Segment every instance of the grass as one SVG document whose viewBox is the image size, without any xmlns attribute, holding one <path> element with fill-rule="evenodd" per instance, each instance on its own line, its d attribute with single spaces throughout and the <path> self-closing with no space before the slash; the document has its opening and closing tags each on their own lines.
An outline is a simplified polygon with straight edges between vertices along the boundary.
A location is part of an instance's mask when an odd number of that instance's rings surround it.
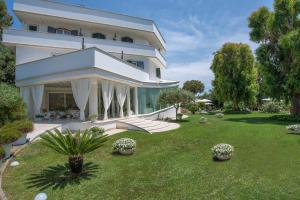
<svg viewBox="0 0 300 200">
<path fill-rule="evenodd" d="M 220 199 L 299 199 L 300 193 L 300 136 L 288 134 L 285 128 L 287 123 L 270 119 L 270 114 L 253 113 L 255 114 L 245 114 L 227 115 L 220 119 L 212 115 L 207 115 L 208 124 L 199 124 L 199 115 L 190 116 L 186 121 L 181 122 L 181 128 L 167 133 L 148 135 L 141 132 L 126 132 L 113 136 L 109 142 L 101 149 L 86 156 L 85 173 L 78 178 L 69 177 L 65 164 L 67 159 L 42 146 L 40 142 L 34 143 L 26 148 L 16 159 L 22 164 L 15 168 L 9 168 L 4 175 L 4 183 L 3 187 L 11 200 L 31 200 L 38 191 L 46 192 L 50 200 L 115 199 Z M 111 154 L 111 144 L 117 139 L 123 137 L 129 137 L 137 140 L 137 152 L 131 156 L 121 156 Z M 232 159 L 225 162 L 216 162 L 212 160 L 210 148 L 217 143 L 230 143 L 236 148 Z"/>
</svg>

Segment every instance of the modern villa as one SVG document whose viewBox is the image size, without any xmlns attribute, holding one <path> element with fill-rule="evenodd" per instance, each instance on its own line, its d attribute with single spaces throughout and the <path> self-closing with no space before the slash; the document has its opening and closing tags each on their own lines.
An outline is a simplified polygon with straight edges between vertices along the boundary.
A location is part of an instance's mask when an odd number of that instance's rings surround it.
<svg viewBox="0 0 300 200">
<path fill-rule="evenodd" d="M 27 106 L 29 114 L 33 118 L 42 113 L 48 113 L 50 117 L 60 112 L 68 113 L 69 117 L 83 120 L 92 115 L 97 115 L 99 120 L 103 120 L 134 115 L 151 113 L 162 109 L 157 102 L 157 98 L 161 90 L 178 86 L 179 82 L 163 80 L 161 75 L 166 67 L 166 61 L 163 55 L 166 51 L 166 43 L 156 24 L 151 20 L 98 10 L 87 8 L 82 6 L 66 4 L 44 0 L 14 0 L 13 9 L 16 15 L 22 23 L 23 29 L 4 29 L 3 34 L 3 44 L 13 49 L 16 54 L 16 86 L 20 88 L 22 97 Z"/>
</svg>

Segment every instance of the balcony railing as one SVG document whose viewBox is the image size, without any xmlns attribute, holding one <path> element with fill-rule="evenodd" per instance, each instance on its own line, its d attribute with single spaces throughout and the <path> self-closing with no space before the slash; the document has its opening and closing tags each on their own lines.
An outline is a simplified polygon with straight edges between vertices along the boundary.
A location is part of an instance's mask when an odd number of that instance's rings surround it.
<svg viewBox="0 0 300 200">
<path fill-rule="evenodd" d="M 3 33 L 3 42 L 8 43 L 26 45 L 41 46 L 59 48 L 78 49 L 82 49 L 82 38 L 84 38 L 84 44 L 86 48 L 91 47 L 96 47 L 110 53 L 120 53 L 124 52 L 124 54 L 136 55 L 150 57 L 155 58 L 163 65 L 161 66 L 166 66 L 166 61 L 161 52 L 151 45 L 140 44 L 134 43 L 130 43 L 119 41 L 107 39 L 99 39 L 88 37 L 69 35 L 60 34 L 44 32 L 13 29 L 5 29 Z"/>
</svg>

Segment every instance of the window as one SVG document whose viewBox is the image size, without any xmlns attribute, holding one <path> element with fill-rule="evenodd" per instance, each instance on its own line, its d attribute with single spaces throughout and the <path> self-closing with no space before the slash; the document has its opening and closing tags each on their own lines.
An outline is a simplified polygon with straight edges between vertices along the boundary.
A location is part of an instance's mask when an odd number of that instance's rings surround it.
<svg viewBox="0 0 300 200">
<path fill-rule="evenodd" d="M 58 34 L 71 35 L 71 31 L 67 29 L 62 28 L 58 28 L 57 30 L 56 28 L 56 33 Z"/>
<path fill-rule="evenodd" d="M 72 110 L 78 110 L 78 108 L 76 104 L 72 93 L 49 93 L 49 111 L 55 111 Z"/>
<path fill-rule="evenodd" d="M 48 33 L 56 33 L 56 28 L 49 26 L 48 27 Z"/>
<path fill-rule="evenodd" d="M 79 34 L 78 30 L 71 30 L 71 35 L 76 36 L 80 35 Z"/>
<path fill-rule="evenodd" d="M 141 69 L 144 69 L 144 62 L 142 61 L 138 61 L 128 60 L 126 61 L 132 64 Z"/>
<path fill-rule="evenodd" d="M 157 78 L 161 78 L 161 72 L 160 68 L 156 68 L 156 76 Z"/>
<path fill-rule="evenodd" d="M 122 37 L 121 40 L 123 42 L 133 43 L 133 39 L 129 37 L 125 36 L 127 37 Z"/>
<path fill-rule="evenodd" d="M 28 25 L 28 30 L 31 31 L 38 31 L 38 26 L 36 25 Z"/>
<path fill-rule="evenodd" d="M 100 33 L 93 33 L 92 36 L 92 38 L 102 39 L 106 39 L 106 36 L 104 34 Z"/>
</svg>

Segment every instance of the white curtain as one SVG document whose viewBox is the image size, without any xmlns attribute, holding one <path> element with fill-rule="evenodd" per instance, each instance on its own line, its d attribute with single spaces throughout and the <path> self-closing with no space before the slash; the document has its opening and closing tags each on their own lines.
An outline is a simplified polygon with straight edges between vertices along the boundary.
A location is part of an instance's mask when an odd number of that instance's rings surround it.
<svg viewBox="0 0 300 200">
<path fill-rule="evenodd" d="M 44 85 L 33 85 L 35 86 L 31 86 L 31 91 L 34 107 L 33 105 L 34 109 L 34 116 L 37 116 L 35 115 L 40 114 L 41 108 L 44 92 Z"/>
<path fill-rule="evenodd" d="M 89 96 L 91 89 L 91 80 L 87 79 L 78 79 L 76 80 L 72 80 L 71 83 L 73 95 L 77 106 L 80 110 L 80 120 L 85 120 L 85 112 L 84 114 L 85 109 Z"/>
<path fill-rule="evenodd" d="M 117 98 L 120 108 L 120 117 L 124 117 L 124 115 L 123 108 L 127 93 L 127 92 L 129 88 L 129 86 L 122 84 L 117 84 L 116 87 L 116 94 Z"/>
<path fill-rule="evenodd" d="M 20 94 L 22 98 L 24 103 L 25 103 L 27 109 L 28 115 L 28 116 L 33 117 L 33 113 L 31 108 L 32 108 L 31 100 L 30 91 L 30 87 L 21 87 L 20 90 Z"/>
<path fill-rule="evenodd" d="M 101 83 L 102 89 L 102 93 L 104 109 L 104 120 L 106 120 L 108 119 L 108 115 L 107 113 L 111 103 L 113 96 L 114 89 L 114 85 L 113 82 L 106 80 L 102 80 Z"/>
</svg>

